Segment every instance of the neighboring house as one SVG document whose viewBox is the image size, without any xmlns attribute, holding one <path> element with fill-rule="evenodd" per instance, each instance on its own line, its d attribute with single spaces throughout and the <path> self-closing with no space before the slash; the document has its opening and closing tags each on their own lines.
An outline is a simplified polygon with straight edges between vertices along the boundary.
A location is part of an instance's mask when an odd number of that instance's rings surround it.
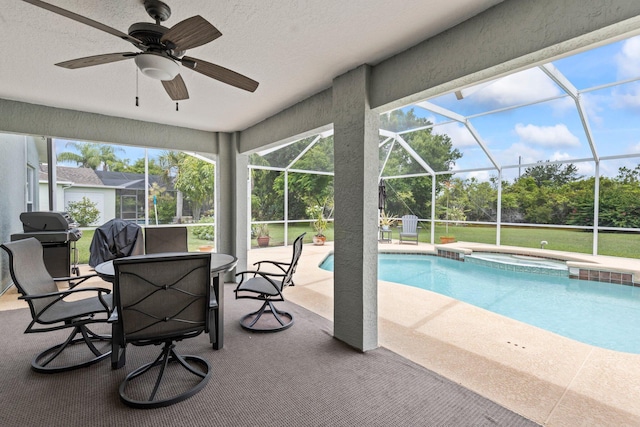
<svg viewBox="0 0 640 427">
<path fill-rule="evenodd" d="M 56 170 L 57 178 L 56 205 L 59 211 L 66 211 L 69 203 L 80 201 L 85 197 L 92 201 L 100 212 L 100 216 L 95 223 L 90 225 L 100 225 L 116 217 L 116 188 L 112 186 L 106 186 L 97 174 L 97 172 L 89 168 L 81 168 L 57 166 Z M 40 193 L 40 199 L 43 206 L 48 206 L 48 194 L 47 181 L 48 165 L 40 165 L 39 187 Z"/>
<path fill-rule="evenodd" d="M 57 206 L 60 211 L 67 210 L 68 203 L 79 201 L 86 197 L 94 203 L 100 212 L 100 216 L 94 225 L 100 225 L 114 218 L 119 218 L 139 222 L 144 221 L 145 207 L 145 179 L 144 174 L 104 171 L 98 171 L 88 168 L 57 166 L 56 172 L 57 176 Z M 48 205 L 47 177 L 48 165 L 40 165 L 40 183 L 39 187 L 40 199 L 43 206 Z M 148 181 L 151 188 L 155 186 L 161 187 L 170 192 L 174 191 L 171 185 L 164 182 L 161 176 L 150 175 Z"/>
<path fill-rule="evenodd" d="M 144 174 L 122 172 L 106 171 L 96 171 L 96 174 L 104 185 L 117 188 L 116 195 L 116 217 L 138 222 L 144 221 L 145 179 Z M 162 176 L 154 175 L 149 175 L 148 180 L 148 184 L 150 188 L 162 188 L 166 191 L 172 193 L 174 192 L 173 186 L 165 181 Z"/>
</svg>

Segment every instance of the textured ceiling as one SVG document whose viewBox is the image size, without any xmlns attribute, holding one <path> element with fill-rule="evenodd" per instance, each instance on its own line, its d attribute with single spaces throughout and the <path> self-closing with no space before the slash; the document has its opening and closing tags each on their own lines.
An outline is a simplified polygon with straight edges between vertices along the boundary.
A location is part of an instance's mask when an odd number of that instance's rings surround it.
<svg viewBox="0 0 640 427">
<path fill-rule="evenodd" d="M 170 27 L 184 19 L 199 14 L 218 28 L 223 36 L 206 45 L 191 50 L 186 54 L 232 69 L 261 83 L 256 92 L 250 93 L 218 82 L 183 67 L 182 74 L 191 98 L 180 103 L 178 112 L 159 82 L 141 75 L 137 78 L 140 107 L 135 107 L 136 85 L 136 66 L 131 60 L 74 70 L 65 69 L 52 65 L 62 61 L 105 53 L 137 51 L 131 44 L 114 36 L 24 2 L 15 0 L 0 0 L 0 33 L 3 43 L 3 57 L 0 63 L 0 98 L 211 131 L 229 131 L 242 130 L 330 86 L 335 77 L 361 64 L 375 64 L 475 15 L 502 0 L 348 0 L 301 1 L 297 0 L 226 1 L 194 0 L 186 2 L 168 2 L 173 14 L 163 25 Z M 151 21 L 140 0 L 49 0 L 52 4 L 95 20 L 126 33 L 131 23 Z"/>
</svg>

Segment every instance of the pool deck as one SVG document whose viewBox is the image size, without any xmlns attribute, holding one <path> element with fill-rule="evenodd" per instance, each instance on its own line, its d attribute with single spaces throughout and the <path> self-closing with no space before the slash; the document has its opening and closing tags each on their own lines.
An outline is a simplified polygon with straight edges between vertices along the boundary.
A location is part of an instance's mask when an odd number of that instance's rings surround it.
<svg viewBox="0 0 640 427">
<path fill-rule="evenodd" d="M 623 353 L 590 346 L 432 292 L 380 280 L 378 288 L 379 344 L 480 394 L 544 426 L 640 426 L 640 355 Z M 334 247 L 330 242 L 322 246 L 305 245 L 295 279 L 296 286 L 288 288 L 285 293 L 287 300 L 300 305 L 329 319 L 333 320 L 333 273 L 320 269 L 318 265 Z M 640 260 L 585 255 L 544 250 L 515 248 L 517 252 L 540 256 L 572 259 L 576 262 L 599 265 L 599 270 L 628 271 L 640 276 Z M 396 241 L 378 245 L 381 252 L 416 252 L 436 254 L 439 248 L 448 251 L 483 250 L 496 251 L 496 246 L 462 242 L 444 245 L 400 245 Z M 249 262 L 265 259 L 288 261 L 291 256 L 291 246 L 250 250 Z M 18 300 L 14 287 L 0 297 L 0 310 L 25 307 L 24 302 Z"/>
</svg>

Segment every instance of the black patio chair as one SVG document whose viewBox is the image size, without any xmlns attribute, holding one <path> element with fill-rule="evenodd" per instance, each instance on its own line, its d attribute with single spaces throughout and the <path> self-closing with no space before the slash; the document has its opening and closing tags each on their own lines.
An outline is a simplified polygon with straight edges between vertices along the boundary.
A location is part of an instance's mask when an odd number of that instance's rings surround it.
<svg viewBox="0 0 640 427">
<path fill-rule="evenodd" d="M 286 286 L 293 286 L 293 278 L 303 247 L 303 240 L 305 232 L 295 239 L 293 246 L 293 255 L 290 263 L 264 260 L 254 263 L 257 269 L 237 273 L 236 276 L 241 278 L 235 291 L 236 299 L 248 298 L 263 301 L 261 309 L 243 316 L 240 323 L 243 328 L 256 332 L 277 332 L 291 327 L 294 322 L 293 316 L 287 312 L 276 309 L 273 303 L 285 300 L 282 292 Z M 272 265 L 279 269 L 279 273 L 260 271 L 261 265 Z M 261 317 L 266 313 L 273 315 L 265 320 Z"/>
<path fill-rule="evenodd" d="M 207 253 L 184 253 L 186 254 L 156 255 L 114 259 L 117 318 L 114 324 L 114 336 L 120 344 L 125 346 L 129 343 L 137 346 L 162 345 L 162 350 L 154 361 L 147 363 L 128 374 L 119 387 L 119 395 L 122 403 L 135 408 L 157 408 L 171 405 L 189 398 L 201 390 L 211 378 L 210 364 L 201 357 L 178 354 L 175 342 L 194 337 L 209 331 L 210 317 L 210 273 L 211 255 Z M 187 372 L 193 375 L 184 377 Z"/>
<path fill-rule="evenodd" d="M 76 287 L 96 274 L 52 279 L 43 261 L 43 251 L 41 243 L 35 237 L 2 244 L 1 246 L 9 255 L 11 277 L 20 294 L 20 298 L 28 302 L 32 319 L 24 333 L 48 332 L 62 329 L 71 328 L 71 332 L 66 340 L 38 354 L 32 361 L 32 369 L 37 372 L 53 373 L 71 370 L 91 365 L 109 357 L 111 336 L 107 335 L 100 335 L 90 330 L 87 325 L 103 323 L 106 331 L 107 321 L 111 313 L 112 299 L 109 289 L 97 287 Z M 90 351 L 90 358 L 82 354 L 76 344 L 85 344 Z M 57 282 L 67 282 L 70 289 L 58 290 Z M 104 342 L 105 352 L 100 351 L 95 344 L 100 341 Z M 86 294 L 90 297 L 76 300 L 66 298 L 76 296 L 84 297 Z"/>
<path fill-rule="evenodd" d="M 145 246 L 145 253 L 150 254 L 172 252 L 188 252 L 188 236 L 187 227 L 175 227 L 149 227 L 145 228 L 144 238 Z"/>
</svg>

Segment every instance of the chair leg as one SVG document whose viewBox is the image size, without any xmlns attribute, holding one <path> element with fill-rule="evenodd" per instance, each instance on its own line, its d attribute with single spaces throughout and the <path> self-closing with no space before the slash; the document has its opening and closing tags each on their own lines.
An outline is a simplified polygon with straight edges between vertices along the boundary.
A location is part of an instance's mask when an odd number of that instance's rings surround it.
<svg viewBox="0 0 640 427">
<path fill-rule="evenodd" d="M 188 355 L 182 356 L 175 351 L 175 344 L 171 342 L 165 342 L 161 353 L 155 360 L 142 366 L 131 372 L 119 386 L 119 393 L 121 401 L 128 406 L 140 409 L 148 409 L 168 406 L 184 400 L 194 395 L 202 389 L 208 382 L 211 376 L 211 371 L 209 363 L 203 358 Z M 200 378 L 198 383 L 184 392 L 159 399 L 155 399 L 160 388 L 165 374 L 170 364 L 176 362 L 193 375 Z M 135 379 L 150 371 L 153 367 L 160 367 L 152 389 L 148 398 L 142 399 L 135 398 L 127 394 L 127 386 Z M 200 364 L 203 370 L 196 369 L 193 364 Z"/>
<path fill-rule="evenodd" d="M 276 309 L 271 300 L 265 300 L 260 309 L 246 315 L 241 319 L 240 323 L 243 328 L 255 332 L 275 332 L 284 330 L 292 326 L 294 322 L 293 316 L 290 313 Z M 273 319 L 277 320 L 277 324 L 263 319 L 263 325 L 259 324 L 259 322 L 265 313 L 271 314 Z"/>
<path fill-rule="evenodd" d="M 88 329 L 86 325 L 79 325 L 74 327 L 67 339 L 62 343 L 47 349 L 36 356 L 32 361 L 32 369 L 37 372 L 44 373 L 57 373 L 82 368 L 97 363 L 111 355 L 111 351 L 101 353 L 93 343 L 97 341 L 110 341 L 111 337 L 107 335 L 99 335 Z M 85 344 L 95 357 L 85 361 L 77 363 L 71 363 L 60 366 L 50 366 L 50 364 L 60 356 L 64 351 L 69 349 L 76 344 Z M 76 338 L 79 333 L 81 336 Z"/>
</svg>

